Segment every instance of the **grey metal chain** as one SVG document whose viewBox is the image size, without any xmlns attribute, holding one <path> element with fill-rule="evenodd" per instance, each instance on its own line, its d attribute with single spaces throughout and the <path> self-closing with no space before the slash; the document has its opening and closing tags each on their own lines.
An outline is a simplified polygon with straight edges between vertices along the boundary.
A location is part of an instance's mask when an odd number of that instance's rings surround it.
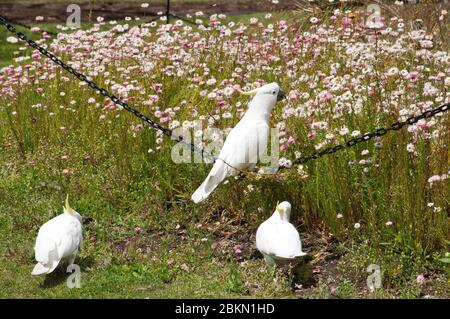
<svg viewBox="0 0 450 319">
<path fill-rule="evenodd" d="M 82 81 L 86 83 L 93 89 L 100 93 L 102 96 L 107 97 L 115 104 L 121 107 L 146 123 L 155 129 L 160 131 L 167 136 L 176 141 L 182 143 L 190 148 L 192 151 L 197 152 L 203 156 L 211 160 L 215 160 L 216 158 L 210 154 L 194 145 L 194 144 L 185 142 L 182 136 L 174 136 L 171 129 L 164 127 L 160 124 L 154 121 L 139 111 L 130 106 L 126 103 L 107 90 L 98 86 L 95 82 L 89 79 L 84 75 L 65 63 L 53 54 L 42 47 L 32 40 L 27 38 L 25 34 L 16 30 L 16 28 L 4 18 L 0 16 L 0 24 L 3 24 L 10 32 L 15 34 L 20 39 L 28 43 L 29 46 L 39 51 L 43 55 L 47 57 L 52 61 Z"/>
<path fill-rule="evenodd" d="M 102 95 L 109 98 L 112 102 L 129 112 L 148 124 L 155 129 L 160 131 L 164 134 L 172 139 L 182 143 L 187 146 L 192 150 L 211 160 L 219 159 L 210 154 L 191 143 L 185 142 L 182 136 L 173 136 L 173 131 L 152 120 L 141 112 L 133 108 L 105 89 L 98 86 L 96 83 L 66 64 L 60 59 L 42 47 L 32 40 L 27 38 L 25 34 L 16 30 L 15 27 L 4 18 L 0 16 L 0 24 L 3 24 L 11 32 L 17 35 L 18 38 L 28 43 L 32 48 L 36 49 L 55 63 L 82 81 L 88 84 L 93 89 L 97 91 Z M 450 109 L 450 103 L 447 103 L 437 108 L 426 111 L 419 115 L 410 117 L 404 121 L 398 121 L 394 123 L 389 127 L 385 128 L 380 128 L 359 137 L 353 138 L 342 144 L 315 151 L 309 155 L 296 159 L 292 164 L 304 164 L 312 160 L 318 159 L 323 156 L 332 154 L 345 148 L 352 147 L 360 143 L 369 141 L 375 137 L 381 137 L 392 131 L 397 131 L 408 125 L 413 125 L 422 119 L 426 119 L 447 111 Z M 233 168 L 233 167 L 224 161 L 224 163 Z"/>
<path fill-rule="evenodd" d="M 301 157 L 295 160 L 292 164 L 304 164 L 312 160 L 314 160 L 326 155 L 332 154 L 342 149 L 352 147 L 360 143 L 368 141 L 376 137 L 381 137 L 385 135 L 391 131 L 397 131 L 401 129 L 405 126 L 412 125 L 416 123 L 420 120 L 430 118 L 440 113 L 447 112 L 450 108 L 450 103 L 447 103 L 437 108 L 430 110 L 424 112 L 419 115 L 410 117 L 404 121 L 398 121 L 394 123 L 389 127 L 379 128 L 373 131 L 366 133 L 362 136 L 353 138 L 342 144 L 337 145 L 323 149 L 317 150 L 307 156 Z"/>
</svg>

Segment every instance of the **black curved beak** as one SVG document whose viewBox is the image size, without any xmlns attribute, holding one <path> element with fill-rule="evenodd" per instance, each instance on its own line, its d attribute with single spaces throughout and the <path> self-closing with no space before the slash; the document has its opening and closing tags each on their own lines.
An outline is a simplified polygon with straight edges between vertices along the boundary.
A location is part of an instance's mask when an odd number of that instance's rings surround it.
<svg viewBox="0 0 450 319">
<path fill-rule="evenodd" d="M 277 101 L 281 101 L 286 98 L 286 93 L 284 91 L 280 90 L 279 91 L 279 92 L 277 96 Z"/>
</svg>

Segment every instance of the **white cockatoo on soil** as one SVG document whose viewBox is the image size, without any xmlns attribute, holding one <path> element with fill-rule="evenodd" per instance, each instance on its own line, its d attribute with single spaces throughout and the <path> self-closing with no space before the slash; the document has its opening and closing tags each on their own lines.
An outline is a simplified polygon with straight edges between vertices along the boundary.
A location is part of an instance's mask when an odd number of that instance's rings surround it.
<svg viewBox="0 0 450 319">
<path fill-rule="evenodd" d="M 276 264 L 280 265 L 289 263 L 299 257 L 305 256 L 307 254 L 302 251 L 302 246 L 299 234 L 296 228 L 289 222 L 290 218 L 291 206 L 290 202 L 284 201 L 278 205 L 272 216 L 261 224 L 258 229 L 256 235 L 256 247 L 262 254 L 269 265 L 272 266 Z"/>
<path fill-rule="evenodd" d="M 282 91 L 277 83 L 270 83 L 249 92 L 240 92 L 243 94 L 253 96 L 246 113 L 234 128 L 230 132 L 213 167 L 205 180 L 191 197 L 194 202 L 198 203 L 206 199 L 223 180 L 230 176 L 235 175 L 240 171 L 253 170 L 261 156 L 266 154 L 268 139 L 270 128 L 269 123 L 271 112 L 277 102 L 285 98 L 285 93 Z"/>
<path fill-rule="evenodd" d="M 62 260 L 67 260 L 70 266 L 72 265 L 82 244 L 82 217 L 74 210 L 70 207 L 67 196 L 64 209 L 64 213 L 50 220 L 40 227 L 36 241 L 35 248 L 35 258 L 37 262 L 31 274 L 36 275 L 48 274 L 54 271 L 55 269 Z"/>
</svg>

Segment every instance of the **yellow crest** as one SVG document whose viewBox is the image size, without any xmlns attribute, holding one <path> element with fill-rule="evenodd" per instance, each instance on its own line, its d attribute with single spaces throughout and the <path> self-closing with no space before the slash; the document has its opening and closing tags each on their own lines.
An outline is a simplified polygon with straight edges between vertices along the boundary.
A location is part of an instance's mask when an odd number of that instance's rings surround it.
<svg viewBox="0 0 450 319">
<path fill-rule="evenodd" d="M 237 90 L 240 94 L 249 96 L 253 96 L 256 95 L 257 91 L 257 89 L 255 89 L 251 91 L 245 92 L 243 91 L 239 88 L 237 88 Z"/>
<path fill-rule="evenodd" d="M 70 214 L 74 214 L 75 213 L 75 209 L 74 211 L 70 206 L 69 201 L 69 195 L 67 194 L 65 202 L 65 206 L 63 207 L 64 213 Z"/>
<path fill-rule="evenodd" d="M 279 208 L 279 201 L 277 201 L 277 205 L 276 208 L 277 212 L 281 214 L 282 212 L 283 214 L 283 210 L 280 206 Z"/>
</svg>

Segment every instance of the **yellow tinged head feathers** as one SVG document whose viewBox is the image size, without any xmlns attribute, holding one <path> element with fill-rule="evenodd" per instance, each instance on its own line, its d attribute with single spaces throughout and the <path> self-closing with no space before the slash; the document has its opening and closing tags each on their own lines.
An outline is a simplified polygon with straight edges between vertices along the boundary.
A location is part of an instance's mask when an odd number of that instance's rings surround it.
<svg viewBox="0 0 450 319">
<path fill-rule="evenodd" d="M 284 212 L 283 208 L 279 206 L 279 201 L 277 201 L 277 205 L 276 209 L 279 214 L 282 214 Z"/>
<path fill-rule="evenodd" d="M 65 203 L 65 207 L 63 208 L 65 213 L 69 214 L 73 214 L 76 212 L 70 207 L 69 202 L 69 195 L 67 194 Z"/>
<path fill-rule="evenodd" d="M 238 88 L 237 90 L 240 94 L 249 96 L 253 96 L 256 95 L 257 91 L 257 89 L 255 89 L 251 91 L 245 92 Z"/>
</svg>

